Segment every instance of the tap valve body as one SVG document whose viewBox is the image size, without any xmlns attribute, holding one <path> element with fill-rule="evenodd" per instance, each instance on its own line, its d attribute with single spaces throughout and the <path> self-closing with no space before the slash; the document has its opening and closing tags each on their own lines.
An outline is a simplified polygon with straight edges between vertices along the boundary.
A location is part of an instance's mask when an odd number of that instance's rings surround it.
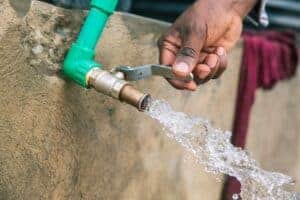
<svg viewBox="0 0 300 200">
<path fill-rule="evenodd" d="M 147 109 L 149 103 L 151 98 L 149 94 L 147 94 L 143 93 L 136 89 L 128 82 L 107 71 L 103 70 L 99 68 L 94 68 L 87 74 L 88 85 L 92 87 L 97 91 L 114 98 L 127 103 L 135 107 L 140 111 L 143 111 Z"/>
</svg>

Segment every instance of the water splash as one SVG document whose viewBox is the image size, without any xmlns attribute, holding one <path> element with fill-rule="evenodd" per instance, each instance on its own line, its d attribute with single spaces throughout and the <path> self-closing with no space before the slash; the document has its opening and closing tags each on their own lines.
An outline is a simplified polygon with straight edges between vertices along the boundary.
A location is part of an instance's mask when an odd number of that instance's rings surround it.
<svg viewBox="0 0 300 200">
<path fill-rule="evenodd" d="M 287 185 L 293 184 L 293 179 L 290 177 L 280 173 L 267 171 L 260 168 L 257 162 L 245 151 L 232 145 L 230 141 L 231 136 L 231 132 L 213 128 L 210 122 L 200 117 L 192 117 L 184 113 L 173 111 L 172 107 L 165 101 L 161 100 L 152 100 L 148 109 L 147 114 L 161 123 L 168 136 L 174 139 L 194 155 L 197 162 L 205 166 L 206 170 L 215 174 L 226 174 L 237 178 L 240 182 L 242 187 L 240 196 L 245 200 L 255 199 L 264 200 L 299 200 L 300 198 L 296 193 L 289 192 L 284 190 L 284 186 Z M 234 198 L 238 195 L 237 193 Z"/>
</svg>

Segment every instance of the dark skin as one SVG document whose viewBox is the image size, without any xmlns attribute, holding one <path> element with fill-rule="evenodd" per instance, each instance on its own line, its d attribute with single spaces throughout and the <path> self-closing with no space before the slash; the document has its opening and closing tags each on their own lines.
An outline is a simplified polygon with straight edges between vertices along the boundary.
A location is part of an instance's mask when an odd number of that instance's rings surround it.
<svg viewBox="0 0 300 200">
<path fill-rule="evenodd" d="M 184 77 L 193 72 L 195 79 L 194 81 L 186 82 L 175 80 L 168 80 L 172 86 L 178 89 L 184 89 L 193 91 L 197 89 L 197 85 L 201 84 L 213 79 L 220 77 L 227 67 L 227 51 L 234 46 L 239 39 L 242 31 L 242 20 L 256 3 L 256 0 L 198 0 L 181 15 L 160 39 L 158 42 L 160 53 L 160 63 L 166 65 L 171 66 L 174 73 L 179 77 Z"/>
</svg>

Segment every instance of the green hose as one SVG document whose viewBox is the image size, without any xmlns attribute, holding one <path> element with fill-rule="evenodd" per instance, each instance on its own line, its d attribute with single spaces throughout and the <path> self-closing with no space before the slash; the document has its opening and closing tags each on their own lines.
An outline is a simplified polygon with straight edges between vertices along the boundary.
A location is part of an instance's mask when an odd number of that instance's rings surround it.
<svg viewBox="0 0 300 200">
<path fill-rule="evenodd" d="M 65 59 L 63 66 L 63 72 L 66 76 L 80 85 L 87 88 L 88 84 L 86 78 L 89 71 L 93 68 L 102 66 L 94 60 L 95 54 L 95 48 L 108 20 L 109 16 L 113 13 L 117 4 L 117 0 L 91 0 L 91 9 L 82 27 L 76 42 L 72 44 L 72 45 Z"/>
</svg>

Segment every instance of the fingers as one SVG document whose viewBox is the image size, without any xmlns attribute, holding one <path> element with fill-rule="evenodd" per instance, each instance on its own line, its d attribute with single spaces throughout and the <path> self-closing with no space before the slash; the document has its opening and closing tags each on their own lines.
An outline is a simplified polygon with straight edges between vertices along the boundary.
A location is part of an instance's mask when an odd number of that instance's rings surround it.
<svg viewBox="0 0 300 200">
<path fill-rule="evenodd" d="M 206 64 L 198 64 L 195 69 L 193 73 L 194 73 L 194 78 L 196 82 L 197 85 L 202 84 L 211 73 L 211 68 Z"/>
<path fill-rule="evenodd" d="M 212 79 L 218 78 L 225 70 L 227 66 L 227 58 L 226 53 L 224 48 L 220 47 L 214 49 L 214 51 L 209 51 L 213 53 L 207 53 L 203 62 L 200 62 L 195 68 L 193 72 L 195 76 L 196 83 L 199 84 L 204 83 Z"/>
<path fill-rule="evenodd" d="M 176 52 L 178 51 L 176 47 L 176 46 L 171 43 L 167 41 L 165 41 L 158 45 L 160 45 L 159 51 L 160 51 L 159 61 L 161 64 L 169 66 L 173 64 L 175 60 L 176 56 Z"/>
<path fill-rule="evenodd" d="M 160 63 L 164 65 L 171 66 L 173 65 L 176 59 L 176 55 L 177 55 L 180 49 L 181 43 L 179 36 L 176 32 L 171 32 L 164 36 L 158 41 L 158 45 L 160 53 L 159 59 Z M 189 83 L 177 80 L 168 80 L 168 81 L 174 88 L 184 90 L 188 90 L 195 91 L 197 86 L 195 82 L 189 82 Z"/>
<path fill-rule="evenodd" d="M 197 85 L 195 81 L 186 82 L 178 80 L 173 80 L 167 79 L 167 80 L 174 88 L 182 90 L 186 90 L 195 91 L 197 89 Z"/>
<path fill-rule="evenodd" d="M 178 33 L 171 30 L 167 34 L 163 36 L 158 40 L 159 56 L 159 62 L 164 65 L 170 66 L 174 64 L 176 57 L 176 55 L 179 50 L 181 41 L 179 36 Z"/>
<path fill-rule="evenodd" d="M 186 59 L 185 60 L 186 55 L 196 59 L 198 58 L 198 53 L 195 53 L 193 49 L 185 48 L 179 48 L 182 46 L 180 36 L 177 31 L 172 31 L 170 32 L 169 32 L 165 35 L 158 41 L 158 45 L 160 53 L 160 55 L 159 59 L 160 63 L 165 65 L 170 66 L 174 65 L 176 62 L 183 62 L 194 65 L 193 62 L 197 63 L 197 60 L 191 62 L 190 58 Z M 196 90 L 197 84 L 193 81 L 187 82 L 176 80 L 168 80 L 168 81 L 171 85 L 177 89 L 184 89 L 193 91 Z M 175 73 L 178 76 L 186 77 L 192 70 L 192 67 L 191 69 L 185 64 L 183 72 Z M 188 45 L 188 42 L 184 43 Z M 179 63 L 179 68 L 181 64 Z M 182 60 L 180 59 L 183 58 Z"/>
<path fill-rule="evenodd" d="M 218 47 L 216 51 L 216 53 L 219 57 L 219 61 L 220 61 L 219 65 L 219 69 L 218 70 L 214 76 L 213 78 L 215 79 L 220 77 L 226 69 L 227 67 L 227 56 L 225 48 L 221 47 Z"/>
<path fill-rule="evenodd" d="M 215 54 L 208 54 L 203 64 L 198 64 L 194 71 L 194 73 L 196 76 L 197 84 L 204 83 L 210 80 L 215 75 L 219 68 L 219 57 Z"/>
<path fill-rule="evenodd" d="M 227 57 L 225 48 L 221 47 L 214 47 L 206 48 L 202 49 L 203 45 L 200 35 L 190 34 L 185 36 L 183 40 L 181 35 L 176 31 L 172 31 L 174 32 L 169 32 L 161 38 L 158 42 L 159 49 L 160 53 L 160 58 L 159 56 L 160 63 L 168 66 L 172 66 L 173 73 L 180 77 L 186 77 L 189 73 L 193 72 L 195 77 L 195 81 L 186 82 L 182 81 L 174 80 L 168 80 L 171 85 L 178 89 L 185 89 L 195 91 L 198 84 L 204 83 L 212 79 L 220 77 L 225 70 L 227 66 Z"/>
<path fill-rule="evenodd" d="M 206 57 L 205 61 L 205 64 L 208 66 L 210 70 L 210 74 L 202 80 L 202 83 L 205 83 L 213 78 L 217 71 L 218 71 L 220 62 L 219 59 L 219 57 L 215 54 L 210 54 Z"/>
<path fill-rule="evenodd" d="M 181 47 L 182 46 L 176 56 L 176 58 L 172 68 L 174 74 L 180 77 L 185 77 L 194 70 L 194 69 L 198 62 L 201 49 L 202 49 L 204 40 L 201 36 L 201 35 L 193 33 L 190 33 L 184 36 Z"/>
</svg>

